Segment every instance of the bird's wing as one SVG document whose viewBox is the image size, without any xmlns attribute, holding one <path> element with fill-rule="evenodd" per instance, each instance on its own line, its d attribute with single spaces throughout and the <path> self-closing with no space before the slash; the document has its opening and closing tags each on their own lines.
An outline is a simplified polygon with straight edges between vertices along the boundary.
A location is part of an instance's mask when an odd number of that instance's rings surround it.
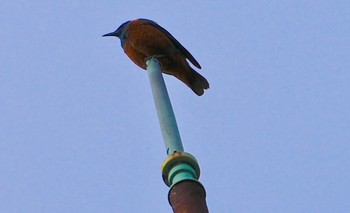
<svg viewBox="0 0 350 213">
<path fill-rule="evenodd" d="M 168 31 L 159 25 L 155 22 L 147 19 L 138 19 L 147 22 L 153 26 L 160 30 L 168 36 L 169 38 L 174 44 L 181 53 L 195 66 L 200 69 L 201 69 L 201 67 L 200 65 L 187 49 L 180 44 Z"/>
</svg>

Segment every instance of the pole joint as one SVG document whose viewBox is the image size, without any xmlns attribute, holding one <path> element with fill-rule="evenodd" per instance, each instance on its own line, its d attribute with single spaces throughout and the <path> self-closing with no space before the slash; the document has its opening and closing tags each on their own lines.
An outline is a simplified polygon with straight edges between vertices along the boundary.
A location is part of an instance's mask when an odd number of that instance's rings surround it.
<svg viewBox="0 0 350 213">
<path fill-rule="evenodd" d="M 193 180 L 197 181 L 199 179 L 200 175 L 200 168 L 198 163 L 194 156 L 188 153 L 184 152 L 176 152 L 174 153 L 169 155 L 163 163 L 162 166 L 162 174 L 163 180 L 167 186 L 171 187 L 177 183 L 186 180 Z"/>
</svg>

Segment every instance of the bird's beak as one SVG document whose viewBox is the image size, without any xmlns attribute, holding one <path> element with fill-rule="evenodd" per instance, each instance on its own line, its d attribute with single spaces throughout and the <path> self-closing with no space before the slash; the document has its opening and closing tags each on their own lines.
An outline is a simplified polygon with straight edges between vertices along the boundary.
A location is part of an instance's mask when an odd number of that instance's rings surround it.
<svg viewBox="0 0 350 213">
<path fill-rule="evenodd" d="M 108 33 L 102 36 L 102 37 L 111 36 L 116 36 L 117 38 L 117 33 L 115 32 L 110 32 L 112 33 Z"/>
</svg>

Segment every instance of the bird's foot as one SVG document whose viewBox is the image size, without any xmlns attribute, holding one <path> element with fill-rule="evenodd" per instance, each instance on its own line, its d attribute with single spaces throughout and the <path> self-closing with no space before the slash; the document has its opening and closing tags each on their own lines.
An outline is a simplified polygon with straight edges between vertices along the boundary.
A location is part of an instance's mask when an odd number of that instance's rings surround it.
<svg viewBox="0 0 350 213">
<path fill-rule="evenodd" d="M 146 62 L 152 58 L 153 58 L 159 61 L 158 59 L 166 56 L 164 55 L 153 55 L 151 56 L 145 57 L 144 61 L 145 59 L 145 63 Z"/>
</svg>

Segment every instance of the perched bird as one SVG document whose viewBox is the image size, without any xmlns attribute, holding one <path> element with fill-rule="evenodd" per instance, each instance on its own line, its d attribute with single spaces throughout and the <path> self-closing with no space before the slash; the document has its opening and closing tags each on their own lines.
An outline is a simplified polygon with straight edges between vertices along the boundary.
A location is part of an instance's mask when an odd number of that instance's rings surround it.
<svg viewBox="0 0 350 213">
<path fill-rule="evenodd" d="M 205 89 L 209 89 L 209 84 L 207 80 L 193 69 L 190 66 L 186 59 L 187 59 L 197 68 L 201 69 L 201 66 L 185 47 L 184 47 L 166 30 L 153 21 L 145 19 L 138 19 L 136 20 L 128 21 L 122 24 L 116 31 L 103 35 L 104 36 L 115 36 L 120 38 L 122 47 L 127 56 L 137 65 L 146 70 L 146 60 L 152 57 L 154 57 L 160 62 L 162 70 L 164 73 L 175 76 L 193 90 L 199 96 L 203 95 Z"/>
</svg>

